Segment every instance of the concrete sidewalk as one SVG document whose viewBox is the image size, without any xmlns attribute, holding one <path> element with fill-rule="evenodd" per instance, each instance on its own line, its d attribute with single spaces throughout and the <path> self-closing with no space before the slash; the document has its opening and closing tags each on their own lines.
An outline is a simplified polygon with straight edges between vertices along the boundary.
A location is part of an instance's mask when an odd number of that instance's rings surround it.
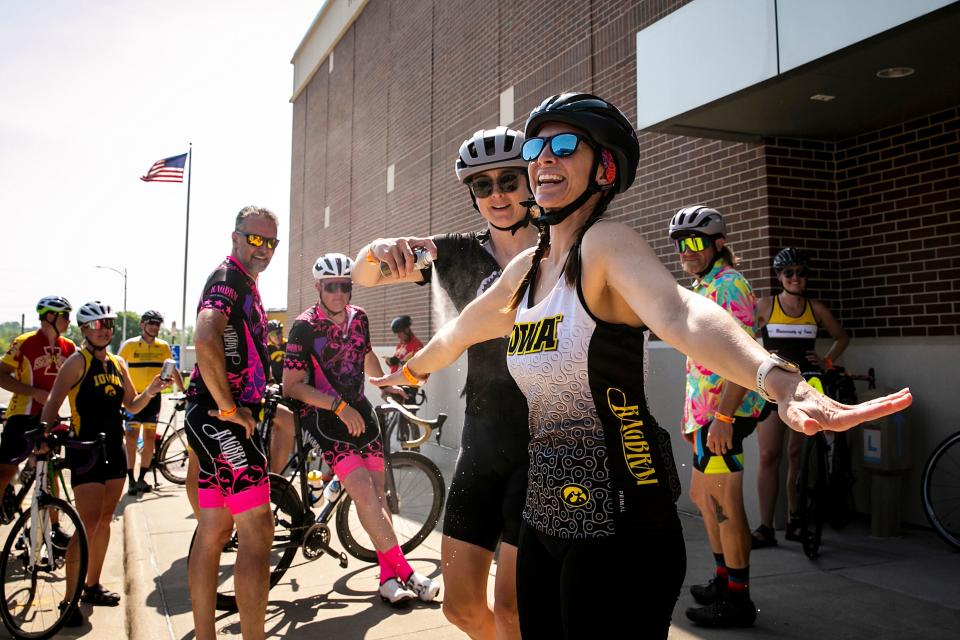
<svg viewBox="0 0 960 640">
<path fill-rule="evenodd" d="M 866 527 L 854 524 L 842 533 L 827 531 L 821 560 L 812 564 L 797 545 L 781 542 L 780 547 L 754 552 L 752 589 L 760 614 L 753 630 L 707 631 L 691 627 L 683 613 L 693 602 L 685 588 L 710 577 L 712 561 L 698 517 L 683 516 L 688 555 L 687 583 L 676 608 L 671 639 L 703 638 L 719 634 L 726 638 L 957 638 L 960 628 L 960 554 L 952 553 L 928 532 L 908 531 L 902 538 L 881 540 L 868 537 Z M 324 556 L 310 564 L 300 554 L 279 585 L 271 591 L 266 626 L 269 637 L 314 638 L 319 634 L 340 638 L 464 638 L 443 618 L 439 604 L 416 603 L 407 609 L 396 610 L 383 605 L 375 593 L 377 569 L 353 559 L 346 570 Z M 126 541 L 135 541 L 145 552 L 141 556 L 126 549 L 128 594 L 126 602 L 131 638 L 190 639 L 193 628 L 186 583 L 186 555 L 195 524 L 181 488 L 166 486 L 125 509 Z M 413 565 L 424 573 L 439 575 L 439 537 L 436 533 L 412 554 Z M 240 635 L 237 615 L 220 614 L 217 624 L 219 634 Z M 101 631 L 96 618 L 90 638 L 117 638 Z"/>
</svg>

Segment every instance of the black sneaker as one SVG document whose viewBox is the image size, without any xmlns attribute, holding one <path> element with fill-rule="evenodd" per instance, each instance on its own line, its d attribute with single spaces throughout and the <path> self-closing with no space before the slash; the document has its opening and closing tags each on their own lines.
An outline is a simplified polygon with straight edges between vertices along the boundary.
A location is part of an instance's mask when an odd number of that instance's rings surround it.
<svg viewBox="0 0 960 640">
<path fill-rule="evenodd" d="M 80 610 L 79 605 L 73 608 L 71 613 L 66 616 L 63 626 L 73 628 L 82 626 L 84 622 L 83 614 Z M 59 603 L 58 608 L 61 613 L 65 610 L 69 603 L 64 601 Z"/>
<path fill-rule="evenodd" d="M 709 605 L 721 599 L 727 592 L 727 580 L 724 578 L 713 577 L 706 585 L 694 585 L 690 587 L 690 592 L 696 602 L 701 605 Z"/>
<path fill-rule="evenodd" d="M 136 485 L 136 488 L 139 493 L 147 493 L 153 491 L 153 487 L 144 480 L 139 480 Z"/>
<path fill-rule="evenodd" d="M 139 484 L 135 481 L 129 483 L 127 494 L 129 496 L 138 496 L 139 492 Z"/>
<path fill-rule="evenodd" d="M 699 626 L 713 628 L 749 627 L 753 625 L 756 619 L 757 611 L 753 602 L 747 597 L 732 598 L 728 595 L 707 606 L 696 608 L 692 607 L 687 609 L 686 614 L 687 618 Z"/>
</svg>

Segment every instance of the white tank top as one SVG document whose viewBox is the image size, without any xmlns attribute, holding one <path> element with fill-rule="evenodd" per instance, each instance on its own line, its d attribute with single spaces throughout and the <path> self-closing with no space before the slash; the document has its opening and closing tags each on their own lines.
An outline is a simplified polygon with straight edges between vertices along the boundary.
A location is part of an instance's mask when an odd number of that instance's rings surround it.
<svg viewBox="0 0 960 640">
<path fill-rule="evenodd" d="M 658 427 L 647 409 L 643 386 L 644 329 L 608 323 L 591 316 L 583 300 L 579 280 L 576 287 L 567 286 L 562 276 L 540 303 L 530 306 L 530 289 L 519 307 L 507 352 L 508 369 L 528 401 L 531 437 L 529 480 L 524 519 L 538 531 L 561 538 L 587 538 L 607 536 L 626 531 L 657 530 L 679 525 L 674 504 L 681 490 L 667 432 Z"/>
</svg>

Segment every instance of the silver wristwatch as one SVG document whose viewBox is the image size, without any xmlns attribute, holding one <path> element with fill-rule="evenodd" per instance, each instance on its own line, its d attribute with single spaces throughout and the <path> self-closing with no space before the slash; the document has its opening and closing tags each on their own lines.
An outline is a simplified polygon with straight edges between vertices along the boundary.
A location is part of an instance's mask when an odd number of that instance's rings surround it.
<svg viewBox="0 0 960 640">
<path fill-rule="evenodd" d="M 764 385 L 767 377 L 772 369 L 777 368 L 784 370 L 791 373 L 800 373 L 799 366 L 775 353 L 769 355 L 767 359 L 761 364 L 757 371 L 756 378 L 757 391 L 762 398 L 769 402 L 776 402 L 774 398 L 767 392 Z"/>
</svg>

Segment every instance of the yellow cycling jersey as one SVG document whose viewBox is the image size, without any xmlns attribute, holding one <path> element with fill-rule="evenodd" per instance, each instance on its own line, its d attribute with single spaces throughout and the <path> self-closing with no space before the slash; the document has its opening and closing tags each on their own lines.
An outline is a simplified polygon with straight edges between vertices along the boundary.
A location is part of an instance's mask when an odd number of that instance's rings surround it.
<svg viewBox="0 0 960 640">
<path fill-rule="evenodd" d="M 100 431 L 112 437 L 119 433 L 122 439 L 123 423 L 121 409 L 124 396 L 124 383 L 122 369 L 116 357 L 108 353 L 103 361 L 92 355 L 88 349 L 81 349 L 80 352 L 84 359 L 84 371 L 82 377 L 67 393 L 71 409 L 71 425 L 77 434 L 81 434 L 83 425 L 92 425 L 93 435 Z M 87 429 L 84 435 L 92 430 Z"/>
<path fill-rule="evenodd" d="M 158 338 L 154 340 L 152 344 L 148 344 L 142 337 L 143 336 L 127 339 L 121 346 L 118 355 L 125 360 L 134 386 L 138 393 L 142 392 L 147 388 L 154 377 L 160 373 L 164 360 L 174 357 L 168 343 Z"/>
</svg>

